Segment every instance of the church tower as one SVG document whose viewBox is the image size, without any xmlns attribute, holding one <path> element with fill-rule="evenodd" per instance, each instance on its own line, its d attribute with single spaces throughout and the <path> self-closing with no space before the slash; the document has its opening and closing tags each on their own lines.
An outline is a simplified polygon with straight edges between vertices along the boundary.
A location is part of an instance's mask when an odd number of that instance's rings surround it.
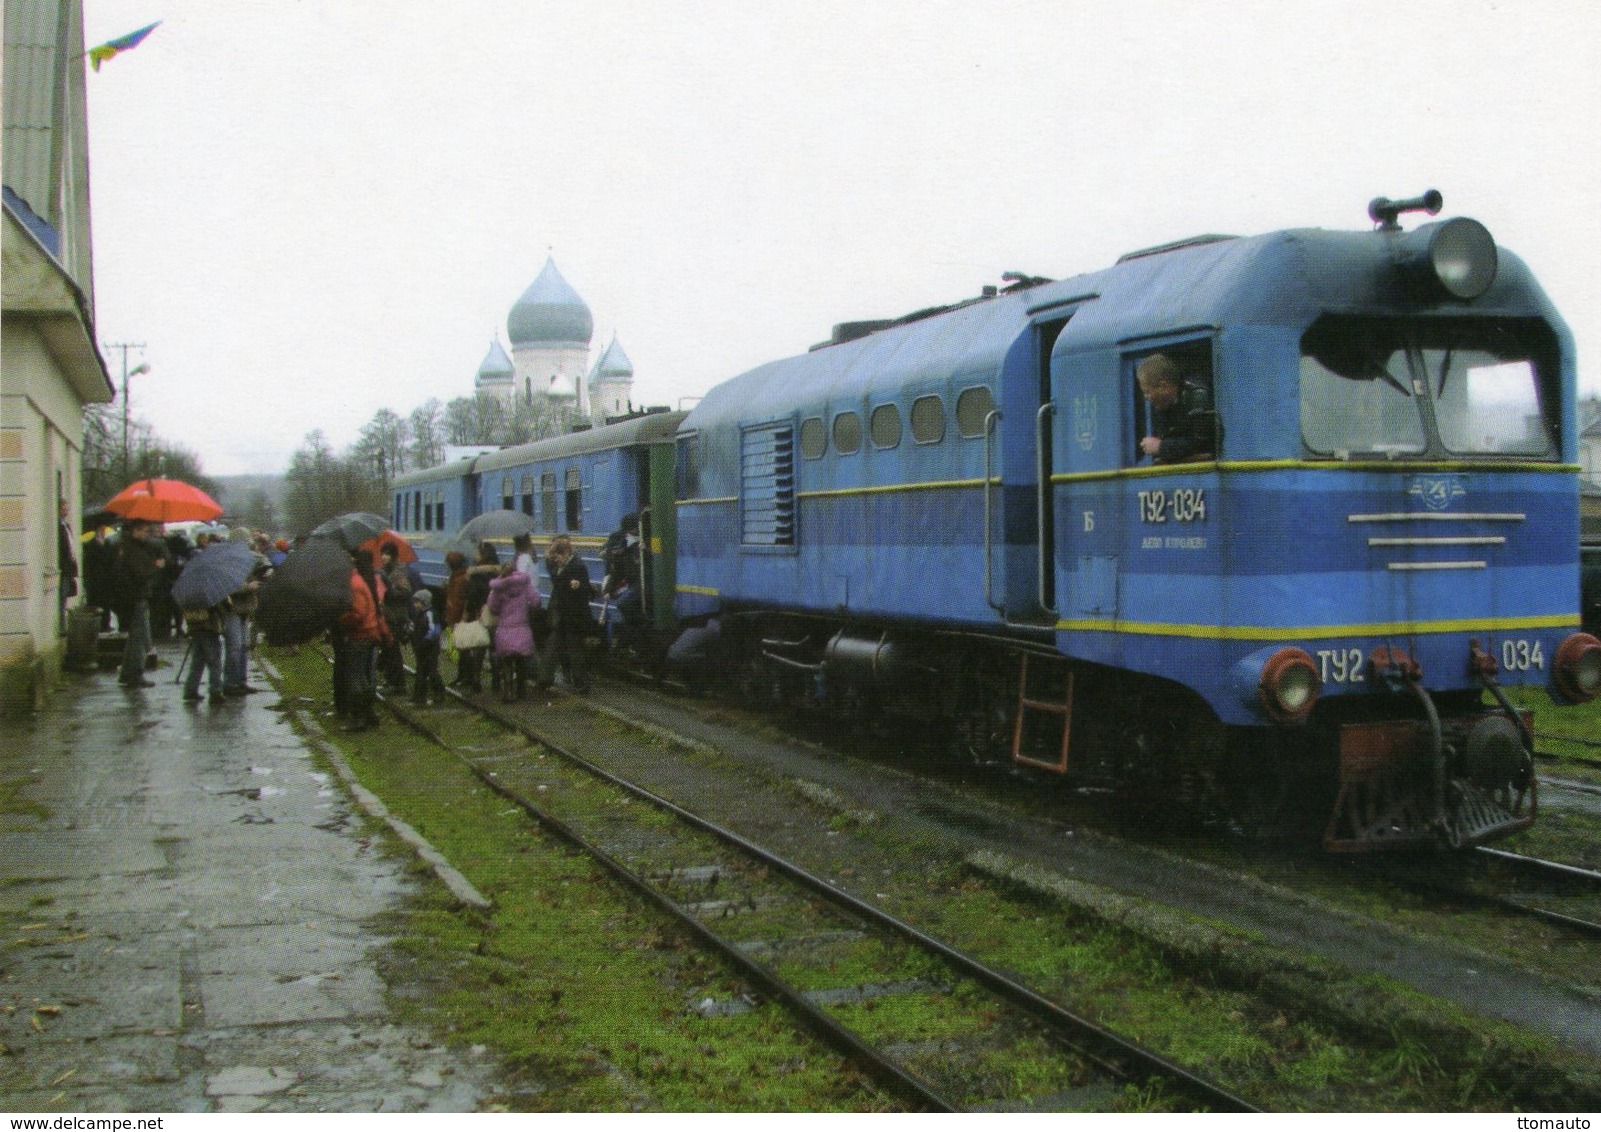
<svg viewBox="0 0 1601 1132">
<path fill-rule="evenodd" d="M 480 365 L 475 378 L 475 392 L 479 394 L 491 394 L 510 402 L 515 396 L 515 367 L 498 340 L 498 334 L 492 341 L 489 350 Z"/>
<path fill-rule="evenodd" d="M 611 343 L 589 374 L 589 392 L 590 418 L 596 426 L 604 424 L 607 419 L 624 415 L 631 409 L 631 393 L 634 375 L 633 367 L 614 331 Z"/>
<path fill-rule="evenodd" d="M 507 321 L 514 371 L 510 395 L 532 402 L 537 397 L 551 397 L 566 405 L 572 403 L 584 378 L 594 320 L 588 307 L 561 275 L 552 258 L 548 258 L 543 270 L 510 310 Z"/>
</svg>

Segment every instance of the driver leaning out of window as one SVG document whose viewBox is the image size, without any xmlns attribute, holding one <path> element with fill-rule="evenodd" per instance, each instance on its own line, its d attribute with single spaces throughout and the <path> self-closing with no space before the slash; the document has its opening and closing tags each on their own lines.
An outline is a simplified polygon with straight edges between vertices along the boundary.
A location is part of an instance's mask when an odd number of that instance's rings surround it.
<svg viewBox="0 0 1601 1132">
<path fill-rule="evenodd" d="M 1140 440 L 1141 453 L 1154 457 L 1155 464 L 1185 462 L 1214 458 L 1214 432 L 1211 392 L 1202 381 L 1184 375 L 1178 364 L 1165 353 L 1155 353 L 1142 360 L 1136 367 L 1135 375 L 1141 391 L 1151 408 L 1149 434 Z"/>
</svg>

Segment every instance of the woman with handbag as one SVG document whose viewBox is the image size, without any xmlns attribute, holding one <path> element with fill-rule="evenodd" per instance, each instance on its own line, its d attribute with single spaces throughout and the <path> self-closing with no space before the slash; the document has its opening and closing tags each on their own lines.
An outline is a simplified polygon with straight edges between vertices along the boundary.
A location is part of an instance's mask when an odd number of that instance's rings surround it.
<svg viewBox="0 0 1601 1132">
<path fill-rule="evenodd" d="M 485 542 L 480 545 L 476 564 L 465 571 L 461 588 L 462 596 L 461 618 L 453 627 L 453 642 L 458 652 L 458 665 L 456 685 L 474 693 L 483 691 L 481 681 L 483 662 L 490 644 L 490 632 L 481 619 L 490 594 L 490 581 L 500 574 L 498 556 L 492 544 Z"/>
</svg>

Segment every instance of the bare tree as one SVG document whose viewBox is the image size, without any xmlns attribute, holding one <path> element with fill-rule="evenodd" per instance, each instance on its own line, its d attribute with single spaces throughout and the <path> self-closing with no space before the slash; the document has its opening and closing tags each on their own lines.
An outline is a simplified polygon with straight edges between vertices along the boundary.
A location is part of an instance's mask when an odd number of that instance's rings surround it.
<svg viewBox="0 0 1601 1132">
<path fill-rule="evenodd" d="M 412 466 L 416 468 L 432 467 L 442 462 L 445 439 L 444 426 L 444 408 L 439 400 L 431 398 L 412 411 L 408 419 L 411 440 L 410 451 Z"/>
<path fill-rule="evenodd" d="M 355 460 L 371 470 L 386 494 L 393 477 L 407 470 L 410 465 L 409 454 L 411 431 L 407 420 L 391 409 L 381 408 L 363 428 L 351 454 Z"/>
<path fill-rule="evenodd" d="M 321 430 L 313 430 L 295 453 L 285 477 L 285 522 L 295 533 L 306 533 L 329 518 L 350 511 L 368 510 L 384 514 L 388 512 L 387 485 L 383 484 L 361 457 L 354 455 L 341 456 L 335 453 Z"/>
</svg>

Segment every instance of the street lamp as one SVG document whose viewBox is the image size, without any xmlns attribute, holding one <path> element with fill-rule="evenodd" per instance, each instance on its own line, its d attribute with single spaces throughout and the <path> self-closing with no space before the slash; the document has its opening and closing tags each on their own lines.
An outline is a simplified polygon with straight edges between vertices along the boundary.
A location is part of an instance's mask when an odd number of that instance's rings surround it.
<svg viewBox="0 0 1601 1132">
<path fill-rule="evenodd" d="M 130 465 L 128 384 L 131 377 L 150 372 L 150 365 L 142 362 L 131 370 L 127 368 L 126 350 L 123 355 L 122 398 L 122 461 L 123 479 L 126 484 L 129 477 Z"/>
</svg>

